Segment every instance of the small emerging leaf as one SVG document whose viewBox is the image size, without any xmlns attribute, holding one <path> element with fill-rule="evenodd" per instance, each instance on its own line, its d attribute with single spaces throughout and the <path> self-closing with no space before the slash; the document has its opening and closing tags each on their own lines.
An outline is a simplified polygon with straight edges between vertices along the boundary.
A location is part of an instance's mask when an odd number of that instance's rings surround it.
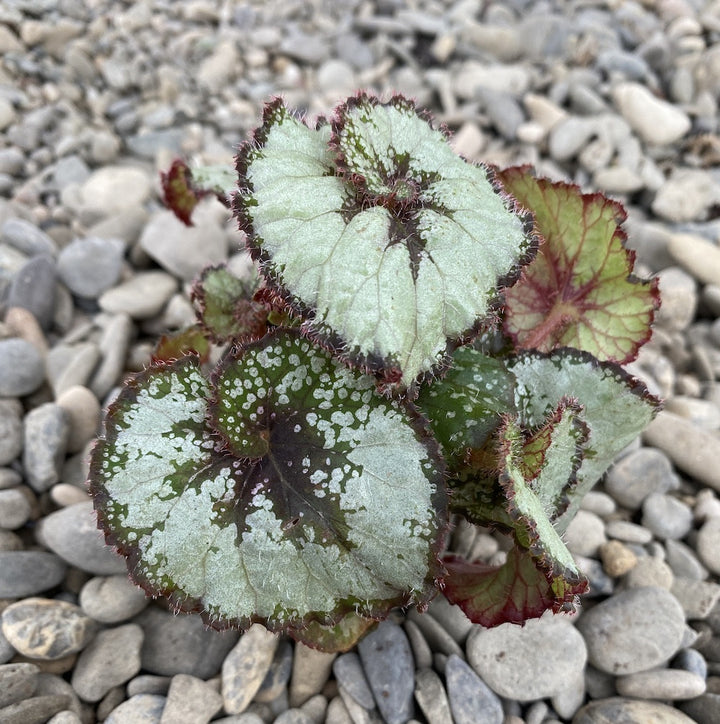
<svg viewBox="0 0 720 724">
<path fill-rule="evenodd" d="M 201 199 L 210 195 L 215 195 L 224 205 L 229 206 L 229 194 L 234 188 L 235 178 L 232 168 L 223 166 L 219 167 L 213 166 L 190 168 L 185 161 L 176 158 L 167 173 L 161 173 L 161 180 L 165 204 L 172 210 L 176 217 L 188 226 L 193 226 L 191 218 L 193 211 Z"/>
<path fill-rule="evenodd" d="M 189 354 L 197 354 L 201 363 L 207 362 L 209 355 L 209 343 L 206 335 L 196 324 L 179 332 L 162 336 L 159 341 L 152 355 L 153 363 L 173 361 Z"/>
<path fill-rule="evenodd" d="M 444 134 L 430 125 L 408 100 L 396 97 L 385 105 L 363 94 L 339 107 L 334 124 L 311 129 L 292 116 L 278 100 L 266 108 L 263 126 L 237 156 L 241 187 L 235 207 L 264 276 L 306 321 L 307 329 L 345 359 L 396 380 L 402 389 L 444 362 L 451 343 L 472 335 L 491 310 L 500 283 L 516 278 L 520 267 L 534 252 L 534 240 L 528 235 L 529 215 L 521 216 L 497 188 L 489 169 L 465 162 L 453 152 Z"/>
<path fill-rule="evenodd" d="M 353 612 L 346 615 L 337 623 L 333 625 L 324 625 L 317 622 L 311 622 L 307 625 L 292 630 L 292 638 L 310 647 L 333 653 L 345 652 L 352 648 L 360 638 L 367 634 L 377 624 L 376 620 L 363 617 Z"/>
<path fill-rule="evenodd" d="M 627 363 L 636 358 L 639 349 L 650 337 L 654 313 L 659 305 L 658 281 L 642 282 L 632 275 L 634 253 L 624 247 L 626 236 L 620 225 L 627 216 L 621 205 L 599 194 L 584 194 L 574 185 L 536 178 L 528 167 L 516 167 L 498 173 L 504 185 L 525 207 L 533 210 L 537 228 L 544 241 L 535 259 L 527 266 L 518 282 L 506 292 L 505 328 L 518 349 L 535 349 L 545 352 L 565 346 L 587 351 L 600 359 Z"/>
</svg>

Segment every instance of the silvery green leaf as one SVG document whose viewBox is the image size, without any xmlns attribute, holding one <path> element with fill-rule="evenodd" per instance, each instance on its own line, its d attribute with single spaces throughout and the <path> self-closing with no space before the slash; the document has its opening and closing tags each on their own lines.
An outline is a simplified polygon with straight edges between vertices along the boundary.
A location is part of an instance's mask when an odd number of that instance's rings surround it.
<svg viewBox="0 0 720 724">
<path fill-rule="evenodd" d="M 396 96 L 387 105 L 361 94 L 339 107 L 334 124 L 311 129 L 276 102 L 267 107 L 262 127 L 239 154 L 240 192 L 236 206 L 264 275 L 305 319 L 310 332 L 346 359 L 378 372 L 398 371 L 399 384 L 404 388 L 446 361 L 450 344 L 473 334 L 492 309 L 500 285 L 513 279 L 534 252 L 534 241 L 529 234 L 530 216 L 517 214 L 513 203 L 503 196 L 487 168 L 469 164 L 453 152 L 445 135 L 427 122 L 409 101 Z"/>
</svg>

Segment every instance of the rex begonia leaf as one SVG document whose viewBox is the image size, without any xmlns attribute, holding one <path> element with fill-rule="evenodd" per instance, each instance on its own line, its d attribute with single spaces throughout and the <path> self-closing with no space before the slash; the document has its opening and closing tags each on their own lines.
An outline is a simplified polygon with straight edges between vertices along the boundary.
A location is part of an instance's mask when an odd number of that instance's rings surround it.
<svg viewBox="0 0 720 724">
<path fill-rule="evenodd" d="M 587 427 L 588 439 L 584 446 L 581 464 L 577 474 L 577 486 L 570 491 L 570 505 L 555 523 L 558 530 L 562 533 L 576 512 L 582 498 L 611 464 L 617 455 L 648 425 L 659 409 L 660 401 L 648 392 L 643 383 L 632 377 L 617 364 L 610 362 L 600 362 L 587 353 L 571 349 L 560 349 L 547 354 L 532 352 L 523 353 L 508 362 L 508 367 L 517 380 L 516 403 L 523 426 L 530 427 L 540 426 L 562 399 L 570 397 L 581 406 L 579 417 Z"/>
<path fill-rule="evenodd" d="M 491 357 L 467 346 L 458 349 L 453 355 L 452 366 L 444 377 L 421 389 L 416 403 L 430 421 L 431 428 L 451 468 L 461 465 L 469 449 L 481 449 L 488 437 L 500 424 L 501 415 L 514 410 L 514 379 L 502 360 Z"/>
<path fill-rule="evenodd" d="M 194 283 L 191 295 L 191 299 L 199 322 L 213 340 L 220 343 L 230 340 L 244 340 L 258 338 L 265 334 L 267 327 L 267 320 L 270 307 L 255 300 L 254 295 L 258 286 L 258 279 L 241 280 L 230 272 L 225 265 L 206 268 Z"/>
<path fill-rule="evenodd" d="M 659 304 L 657 280 L 645 283 L 632 275 L 635 253 L 625 247 L 626 234 L 620 226 L 627 215 L 621 205 L 600 194 L 583 194 L 577 186 L 535 177 L 528 167 L 514 167 L 498 173 L 506 189 L 535 214 L 536 227 L 544 241 L 532 263 L 525 268 L 519 281 L 505 293 L 506 305 L 504 320 L 505 330 L 513 339 L 517 349 L 535 349 L 545 352 L 565 346 L 588 351 L 599 359 L 627 363 L 636 358 L 639 349 L 650 337 L 654 313 Z"/>
<path fill-rule="evenodd" d="M 163 335 L 158 342 L 151 357 L 153 362 L 167 362 L 178 359 L 189 354 L 197 354 L 201 362 L 206 362 L 209 357 L 209 341 L 204 331 L 197 325 L 193 325 L 176 333 Z"/>
<path fill-rule="evenodd" d="M 291 633 L 294 639 L 310 647 L 333 653 L 345 652 L 350 649 L 377 624 L 376 620 L 364 617 L 352 612 L 342 617 L 336 624 L 326 625 L 313 621 L 300 629 L 296 629 Z"/>
<path fill-rule="evenodd" d="M 227 166 L 210 166 L 190 168 L 186 162 L 177 158 L 166 173 L 161 173 L 161 180 L 164 201 L 167 207 L 187 226 L 192 226 L 192 213 L 201 199 L 210 195 L 214 195 L 227 206 L 229 205 L 229 192 L 234 188 L 235 176 L 231 167 Z"/>
<path fill-rule="evenodd" d="M 306 321 L 306 329 L 344 359 L 381 374 L 405 388 L 446 361 L 450 345 L 475 333 L 497 299 L 498 287 L 513 280 L 535 250 L 530 214 L 519 214 L 486 167 L 469 164 L 453 152 L 444 133 L 432 127 L 408 100 L 398 96 L 384 104 L 362 93 L 339 107 L 332 125 L 322 122 L 312 129 L 290 114 L 279 99 L 266 107 L 263 125 L 237 155 L 240 191 L 234 204 L 242 226 L 248 233 L 250 249 L 267 280 Z"/>
<path fill-rule="evenodd" d="M 165 595 L 182 610 L 201 611 L 208 622 L 219 627 L 260 622 L 273 630 L 294 631 L 312 622 L 332 627 L 351 611 L 367 618 L 382 618 L 393 606 L 425 603 L 440 569 L 437 559 L 447 519 L 443 472 L 436 445 L 418 415 L 404 402 L 384 399 L 375 389 L 374 378 L 349 370 L 295 331 L 279 331 L 242 347 L 224 360 L 211 383 L 201 373 L 193 357 L 150 368 L 127 384 L 108 413 L 105 438 L 94 448 L 90 484 L 106 539 L 128 557 L 131 577 L 153 595 Z M 318 629 L 319 647 L 328 633 Z"/>
</svg>

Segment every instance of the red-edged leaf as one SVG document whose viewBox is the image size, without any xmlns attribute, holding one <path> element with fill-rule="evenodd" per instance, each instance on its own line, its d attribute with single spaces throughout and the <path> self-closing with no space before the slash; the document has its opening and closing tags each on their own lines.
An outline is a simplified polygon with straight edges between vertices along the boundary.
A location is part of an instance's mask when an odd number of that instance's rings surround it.
<svg viewBox="0 0 720 724">
<path fill-rule="evenodd" d="M 357 642 L 362 637 L 378 624 L 377 620 L 366 618 L 354 613 L 350 613 L 345 616 L 335 625 L 324 625 L 314 621 L 305 626 L 290 630 L 289 634 L 293 639 L 302 643 L 311 648 L 318 649 L 325 652 L 338 653 L 345 652 L 352 648 Z"/>
<path fill-rule="evenodd" d="M 221 166 L 208 166 L 191 169 L 186 162 L 177 158 L 166 173 L 161 173 L 161 180 L 163 191 L 163 199 L 167 207 L 184 223 L 188 226 L 193 226 L 191 218 L 193 211 L 201 199 L 214 194 L 223 205 L 229 206 L 228 191 L 233 188 L 235 177 L 231 169 Z"/>
<path fill-rule="evenodd" d="M 534 349 L 545 352 L 565 346 L 588 351 L 600 359 L 626 363 L 635 359 L 639 349 L 649 338 L 655 310 L 660 306 L 657 280 L 641 281 L 633 276 L 634 252 L 625 248 L 626 235 L 620 225 L 627 215 L 621 205 L 600 194 L 583 194 L 577 186 L 534 177 L 529 167 L 516 167 L 500 172 L 499 176 L 508 191 L 535 214 L 537 231 L 545 240 L 536 257 L 524 270 L 520 280 L 506 292 L 505 331 L 510 335 L 518 349 Z"/>
<path fill-rule="evenodd" d="M 189 354 L 197 354 L 201 363 L 206 362 L 209 356 L 209 342 L 204 332 L 196 324 L 179 332 L 162 336 L 157 344 L 152 356 L 153 363 L 162 362 L 168 362 L 179 359 Z"/>
<path fill-rule="evenodd" d="M 572 612 L 575 596 L 584 592 L 588 586 L 584 580 L 568 581 L 538 567 L 537 562 L 527 551 L 516 547 L 509 551 L 506 562 L 501 566 L 497 567 L 479 563 L 470 563 L 459 557 L 453 556 L 445 559 L 444 564 L 448 572 L 444 580 L 444 594 L 451 603 L 456 604 L 463 610 L 470 620 L 486 627 L 493 627 L 508 622 L 520 624 L 531 618 L 539 618 L 546 610 Z"/>
</svg>

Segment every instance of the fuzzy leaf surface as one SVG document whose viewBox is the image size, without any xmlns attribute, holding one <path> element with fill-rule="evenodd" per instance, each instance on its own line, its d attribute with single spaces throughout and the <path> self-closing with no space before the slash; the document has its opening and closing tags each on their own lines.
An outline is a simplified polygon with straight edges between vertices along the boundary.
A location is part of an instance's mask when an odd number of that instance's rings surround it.
<svg viewBox="0 0 720 724">
<path fill-rule="evenodd" d="M 229 195 L 235 184 L 235 176 L 231 167 L 227 166 L 211 166 L 190 168 L 186 162 L 180 159 L 176 159 L 166 173 L 161 174 L 164 201 L 167 207 L 187 226 L 192 226 L 192 212 L 202 198 L 214 194 L 225 206 L 229 205 Z"/>
<path fill-rule="evenodd" d="M 560 349 L 547 354 L 532 352 L 524 353 L 508 362 L 508 367 L 517 379 L 516 404 L 523 425 L 531 428 L 542 424 L 564 398 L 570 397 L 581 406 L 580 418 L 587 427 L 588 439 L 584 446 L 582 461 L 577 473 L 577 486 L 573 488 L 569 506 L 556 522 L 557 529 L 562 533 L 576 511 L 582 498 L 611 464 L 619 452 L 637 437 L 657 413 L 661 402 L 648 392 L 644 384 L 633 378 L 618 365 L 610 362 L 599 362 L 590 355 L 576 350 Z"/>
<path fill-rule="evenodd" d="M 319 625 L 317 646 L 327 639 L 327 630 L 351 612 L 370 618 L 382 618 L 393 606 L 423 603 L 430 595 L 439 566 L 437 556 L 447 517 L 442 466 L 434 443 L 415 414 L 399 402 L 384 399 L 375 390 L 373 378 L 349 370 L 294 332 L 280 332 L 243 347 L 239 357 L 226 359 L 217 377 L 215 393 L 192 357 L 148 369 L 123 390 L 107 417 L 107 436 L 93 453 L 91 483 L 100 522 L 109 541 L 128 557 L 132 577 L 152 595 L 167 595 L 180 609 L 201 611 L 211 625 L 247 627 L 253 620 L 290 633 L 313 621 Z M 216 401 L 209 411 L 207 400 L 213 393 Z"/>
<path fill-rule="evenodd" d="M 534 251 L 529 215 L 521 216 L 498 190 L 488 169 L 467 163 L 453 152 L 445 136 L 421 117 L 410 102 L 398 97 L 384 105 L 363 94 L 339 107 L 334 123 L 311 130 L 277 102 L 267 106 L 262 127 L 237 157 L 241 191 L 235 205 L 264 276 L 307 321 L 308 330 L 346 359 L 374 371 L 399 370 L 399 386 L 407 387 L 445 361 L 450 342 L 470 335 L 487 315 L 501 281 L 513 279 Z"/>
<path fill-rule="evenodd" d="M 513 339 L 518 349 L 535 349 L 545 352 L 565 346 L 587 351 L 600 359 L 627 363 L 636 358 L 639 348 L 649 339 L 655 310 L 659 305 L 658 281 L 644 282 L 633 276 L 634 253 L 625 247 L 626 234 L 620 226 L 627 215 L 621 205 L 599 194 L 583 194 L 577 186 L 535 177 L 527 167 L 514 167 L 498 173 L 506 189 L 535 214 L 536 226 L 544 240 L 536 257 L 525 269 L 519 281 L 506 292 L 505 330 Z"/>
<path fill-rule="evenodd" d="M 193 325 L 178 332 L 162 336 L 156 346 L 152 356 L 153 363 L 162 362 L 167 362 L 178 359 L 189 354 L 197 354 L 201 362 L 206 362 L 209 356 L 209 342 L 205 333 L 199 326 Z"/>
</svg>

